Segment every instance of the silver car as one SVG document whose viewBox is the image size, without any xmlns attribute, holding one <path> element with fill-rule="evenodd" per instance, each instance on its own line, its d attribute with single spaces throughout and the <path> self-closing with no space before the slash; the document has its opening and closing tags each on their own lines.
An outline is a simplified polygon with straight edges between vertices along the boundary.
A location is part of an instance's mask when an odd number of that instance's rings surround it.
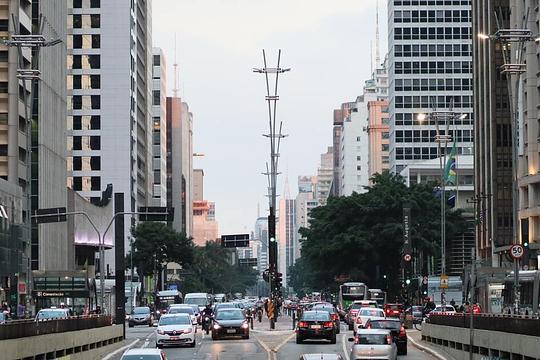
<svg viewBox="0 0 540 360">
<path fill-rule="evenodd" d="M 355 338 L 350 338 L 349 341 L 354 341 L 351 351 L 350 360 L 367 359 L 376 359 L 397 360 L 397 347 L 393 340 L 390 330 L 382 329 L 359 329 Z"/>
</svg>

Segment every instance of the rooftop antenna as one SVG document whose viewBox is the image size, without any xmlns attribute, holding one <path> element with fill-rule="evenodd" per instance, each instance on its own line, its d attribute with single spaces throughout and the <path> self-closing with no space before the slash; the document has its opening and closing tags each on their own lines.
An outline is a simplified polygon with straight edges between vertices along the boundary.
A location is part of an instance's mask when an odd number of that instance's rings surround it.
<svg viewBox="0 0 540 360">
<path fill-rule="evenodd" d="M 178 96 L 178 70 L 177 55 L 176 38 L 176 34 L 175 32 L 174 41 L 174 62 L 173 66 L 174 70 L 174 82 L 173 95 L 176 99 Z"/>
<path fill-rule="evenodd" d="M 379 33 L 379 1 L 377 0 L 376 3 L 376 35 L 375 54 L 375 66 L 378 67 L 380 66 L 380 55 L 379 44 L 380 40 Z"/>
</svg>

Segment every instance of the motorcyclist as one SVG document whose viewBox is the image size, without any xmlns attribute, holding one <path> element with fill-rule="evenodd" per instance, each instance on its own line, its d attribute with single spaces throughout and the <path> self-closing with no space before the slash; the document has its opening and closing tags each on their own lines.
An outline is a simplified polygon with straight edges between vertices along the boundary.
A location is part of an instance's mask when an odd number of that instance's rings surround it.
<svg viewBox="0 0 540 360">
<path fill-rule="evenodd" d="M 202 323 L 203 330 L 206 330 L 208 332 L 210 324 L 211 319 L 213 318 L 214 314 L 211 304 L 207 304 L 205 308 L 201 313 Z M 210 319 L 207 322 L 206 318 Z"/>
</svg>

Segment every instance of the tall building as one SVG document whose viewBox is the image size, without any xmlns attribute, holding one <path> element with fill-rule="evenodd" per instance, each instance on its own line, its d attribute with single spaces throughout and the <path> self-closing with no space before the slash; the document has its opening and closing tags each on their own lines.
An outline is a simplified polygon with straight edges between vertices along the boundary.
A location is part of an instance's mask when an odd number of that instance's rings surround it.
<svg viewBox="0 0 540 360">
<path fill-rule="evenodd" d="M 254 239 L 260 242 L 260 251 L 258 255 L 258 269 L 259 273 L 261 273 L 268 268 L 268 219 L 265 217 L 258 217 L 255 223 L 254 235 Z"/>
<path fill-rule="evenodd" d="M 341 160 L 342 154 L 341 143 L 343 128 L 344 120 L 349 114 L 350 110 L 355 104 L 350 102 L 348 103 L 343 103 L 340 108 L 333 111 L 333 157 L 333 177 L 331 191 L 331 195 L 336 196 L 340 196 L 341 182 Z"/>
<path fill-rule="evenodd" d="M 475 128 L 474 176 L 475 183 L 477 256 L 486 261 L 486 265 L 499 266 L 504 258 L 499 250 L 513 243 L 512 218 L 512 147 L 511 114 L 507 80 L 506 76 L 500 73 L 500 68 L 504 61 L 500 45 L 476 37 L 473 43 L 474 97 Z M 505 27 L 510 27 L 510 0 L 482 0 L 473 2 L 473 34 L 494 34 L 498 29 L 495 13 L 499 14 L 499 19 Z M 531 59 L 531 67 L 535 61 Z"/>
<path fill-rule="evenodd" d="M 204 177 L 204 171 L 201 169 L 194 169 L 193 172 L 193 200 L 196 201 L 200 201 L 204 199 L 203 194 L 203 189 L 204 183 L 203 185 Z"/>
<path fill-rule="evenodd" d="M 167 65 L 165 56 L 162 49 L 158 48 L 153 48 L 152 90 L 152 171 L 151 175 L 153 182 L 151 196 L 152 194 L 152 201 L 151 205 L 163 207 L 167 206 L 167 142 L 167 121 L 166 110 L 167 88 L 167 78 L 166 73 Z"/>
<path fill-rule="evenodd" d="M 139 206 L 146 206 L 151 202 L 152 176 L 152 91 L 151 2 L 142 0 L 134 1 L 122 1 L 74 0 L 69 2 L 68 17 L 67 57 L 68 73 L 67 84 L 68 88 L 67 125 L 68 186 L 84 197 L 97 202 L 108 183 L 113 184 L 114 192 L 124 192 L 124 211 L 136 211 Z M 134 221 L 125 220 L 126 250 L 129 249 L 129 240 L 130 229 Z M 114 258 L 111 252 L 106 260 L 111 266 L 110 270 L 114 271 Z"/>
<path fill-rule="evenodd" d="M 204 246 L 207 241 L 214 241 L 218 239 L 219 233 L 218 223 L 215 218 L 215 203 L 204 200 L 204 173 L 202 169 L 193 169 L 193 224 L 192 235 L 193 241 L 196 246 Z"/>
<path fill-rule="evenodd" d="M 283 286 L 287 287 L 287 280 L 288 268 L 295 264 L 295 251 L 294 246 L 296 235 L 296 225 L 295 227 L 296 215 L 295 213 L 296 209 L 295 199 L 290 199 L 283 198 L 279 200 L 278 223 L 278 232 L 277 236 L 278 244 L 278 269 L 283 275 Z"/>
<path fill-rule="evenodd" d="M 523 61 L 526 65 L 526 72 L 521 77 L 518 88 L 512 85 L 512 94 L 511 101 L 518 104 L 516 111 L 518 115 L 518 140 L 517 144 L 518 166 L 517 170 L 519 199 L 518 227 L 521 237 L 514 242 L 529 243 L 528 250 L 521 261 L 523 265 L 538 269 L 539 263 L 538 253 L 540 248 L 540 148 L 539 140 L 540 124 L 538 109 L 540 102 L 540 90 L 537 85 L 540 81 L 540 61 L 538 55 L 540 48 L 537 41 L 529 41 L 525 44 Z M 527 0 L 523 1 L 511 0 L 511 7 L 509 28 L 524 28 L 530 30 L 536 38 L 540 31 L 540 18 L 538 1 Z M 515 52 L 512 52 L 513 58 L 512 63 L 516 63 Z"/>
<path fill-rule="evenodd" d="M 317 178 L 316 197 L 320 205 L 325 205 L 329 196 L 332 185 L 334 173 L 333 158 L 334 160 L 333 147 L 328 147 L 327 152 L 322 154 L 317 174 Z"/>
<path fill-rule="evenodd" d="M 458 154 L 473 155 L 472 79 L 471 0 L 433 0 L 428 7 L 419 6 L 420 1 L 391 0 L 388 4 L 388 36 L 389 52 L 388 56 L 389 84 L 390 142 L 390 169 L 397 174 L 406 166 L 415 161 L 433 159 L 439 156 L 435 140 L 436 132 L 435 120 L 420 122 L 417 114 L 428 114 L 435 110 L 468 115 L 465 119 L 449 120 L 449 133 L 457 142 Z M 446 131 L 442 125 L 441 134 L 445 135 Z"/>
<path fill-rule="evenodd" d="M 368 124 L 367 129 L 369 149 L 368 152 L 368 178 L 370 178 L 374 175 L 389 169 L 389 123 L 388 100 L 383 100 L 368 101 Z"/>
<path fill-rule="evenodd" d="M 298 176 L 298 194 L 295 200 L 296 207 L 295 212 L 296 217 L 295 222 L 296 229 L 295 232 L 295 236 L 293 248 L 294 248 L 294 260 L 298 259 L 301 255 L 301 241 L 302 237 L 300 233 L 300 228 L 309 228 L 310 211 L 319 205 L 316 199 L 315 192 L 317 184 L 317 178 L 314 176 Z"/>
<path fill-rule="evenodd" d="M 192 235 L 193 219 L 193 197 L 192 199 L 193 187 L 192 183 L 193 175 L 193 150 L 192 146 L 193 126 L 193 115 L 189 110 L 188 105 L 179 98 L 175 97 L 167 97 L 167 104 L 167 206 L 175 209 L 174 213 L 173 228 L 179 232 L 183 232 L 190 236 Z"/>
</svg>

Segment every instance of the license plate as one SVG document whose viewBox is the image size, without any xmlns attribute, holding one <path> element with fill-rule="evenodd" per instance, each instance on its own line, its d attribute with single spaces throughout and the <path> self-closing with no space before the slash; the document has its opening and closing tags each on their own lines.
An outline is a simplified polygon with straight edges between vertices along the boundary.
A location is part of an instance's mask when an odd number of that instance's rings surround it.
<svg viewBox="0 0 540 360">
<path fill-rule="evenodd" d="M 236 333 L 236 330 L 234 329 L 229 329 L 228 328 L 227 333 L 232 334 L 232 333 Z"/>
<path fill-rule="evenodd" d="M 174 340 L 178 340 L 181 339 L 177 336 L 173 336 L 169 339 Z"/>
<path fill-rule="evenodd" d="M 311 325 L 311 328 L 314 329 L 321 329 L 321 325 Z"/>
</svg>

